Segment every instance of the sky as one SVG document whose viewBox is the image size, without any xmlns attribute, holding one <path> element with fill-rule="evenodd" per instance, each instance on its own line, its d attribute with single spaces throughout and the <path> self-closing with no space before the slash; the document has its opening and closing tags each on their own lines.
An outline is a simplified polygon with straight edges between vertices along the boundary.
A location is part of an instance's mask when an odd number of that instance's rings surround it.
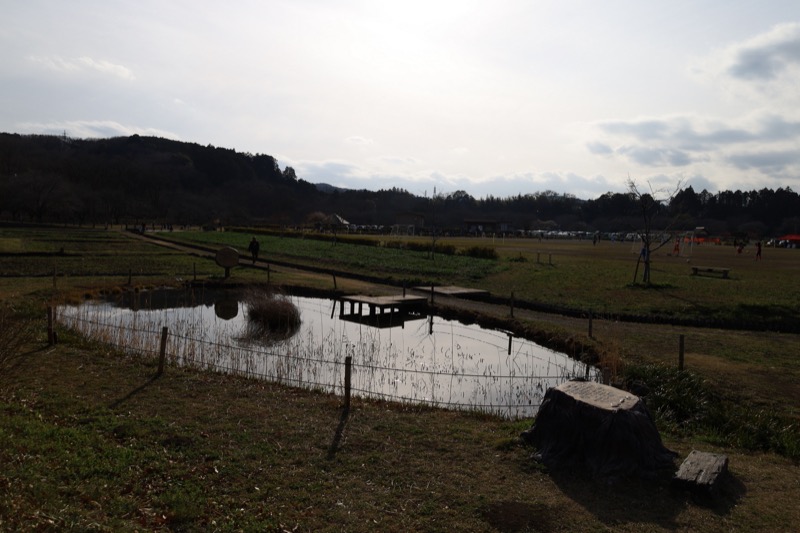
<svg viewBox="0 0 800 533">
<path fill-rule="evenodd" d="M 800 186 L 800 1 L 679 0 L 484 0 L 297 0 L 223 1 L 189 0 L 0 0 L 0 131 L 88 138 L 150 135 L 276 157 L 281 167 L 291 166 L 303 180 L 349 188 L 375 190 L 399 187 L 419 196 L 465 191 L 478 199 L 553 191 L 591 200 L 607 192 L 625 192 L 630 179 L 642 190 L 668 191 L 680 186 L 713 192 Z"/>
</svg>

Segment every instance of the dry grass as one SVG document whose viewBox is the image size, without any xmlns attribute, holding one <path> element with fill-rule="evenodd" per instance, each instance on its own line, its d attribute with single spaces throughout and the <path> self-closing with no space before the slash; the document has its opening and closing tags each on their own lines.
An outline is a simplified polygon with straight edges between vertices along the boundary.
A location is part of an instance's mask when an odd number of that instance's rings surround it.
<svg viewBox="0 0 800 533">
<path fill-rule="evenodd" d="M 574 473 L 548 474 L 530 459 L 531 450 L 520 446 L 517 436 L 528 425 L 456 412 L 411 408 L 377 402 L 355 401 L 346 419 L 335 397 L 222 375 L 171 368 L 156 380 L 154 365 L 128 359 L 67 338 L 68 342 L 33 354 L 19 370 L 18 388 L 2 397 L 0 448 L 0 530 L 144 530 L 375 531 L 671 531 L 790 531 L 800 518 L 797 466 L 774 455 L 751 455 L 703 446 L 705 450 L 729 453 L 733 477 L 720 501 L 708 508 L 669 488 L 666 477 L 650 482 L 631 480 L 609 486 Z M 685 456 L 697 443 L 666 438 L 665 444 Z"/>
<path fill-rule="evenodd" d="M 157 380 L 152 363 L 128 359 L 102 346 L 72 338 L 52 349 L 44 348 L 40 308 L 36 349 L 13 370 L 14 386 L 0 391 L 0 530 L 174 530 L 421 531 L 792 531 L 800 519 L 798 465 L 780 456 L 712 446 L 701 436 L 664 435 L 665 444 L 685 457 L 692 448 L 729 454 L 733 479 L 719 503 L 706 508 L 669 489 L 665 479 L 648 483 L 632 480 L 609 487 L 579 475 L 547 473 L 530 461 L 531 450 L 518 446 L 517 434 L 528 426 L 469 414 L 357 401 L 346 419 L 336 398 L 256 381 L 171 367 Z M 674 327 L 594 320 L 594 340 L 586 339 L 586 320 L 516 310 L 516 320 L 550 335 L 592 345 L 614 364 L 642 361 L 676 365 L 678 334 L 686 334 L 686 366 L 725 394 L 769 411 L 798 416 L 798 335 Z M 797 250 L 765 250 L 762 264 L 713 250 L 722 266 L 734 267 L 734 280 L 692 279 L 685 289 L 687 265 L 664 257 L 664 274 L 680 281 L 676 289 L 647 295 L 685 305 L 697 305 L 693 292 L 745 301 L 754 293 L 761 303 L 775 297 L 796 306 L 798 290 L 779 281 L 797 272 Z M 495 293 L 525 290 L 534 295 L 544 292 L 548 298 L 634 298 L 624 287 L 609 291 L 593 287 L 588 296 L 569 286 L 572 281 L 597 274 L 579 264 L 601 265 L 601 251 L 570 242 L 557 250 L 565 259 L 556 261 L 561 277 L 533 260 L 515 265 L 522 273 L 494 275 L 487 282 Z M 57 292 L 83 295 L 124 282 L 124 276 L 59 277 L 56 292 L 49 277 L 0 278 L 0 299 L 42 302 Z M 273 268 L 272 282 L 332 288 L 331 277 Z M 388 288 L 339 278 L 339 290 L 378 293 Z M 235 274 L 243 281 L 264 281 L 265 271 L 243 269 Z M 481 312 L 508 318 L 508 309 L 476 303 Z M 501 258 L 521 251 L 500 247 Z M 147 282 L 160 283 L 170 279 L 153 276 Z"/>
<path fill-rule="evenodd" d="M 32 320 L 15 309 L 8 302 L 0 302 L 0 385 L 4 385 L 8 381 L 14 367 L 20 363 L 25 351 L 35 337 L 35 325 Z"/>
</svg>

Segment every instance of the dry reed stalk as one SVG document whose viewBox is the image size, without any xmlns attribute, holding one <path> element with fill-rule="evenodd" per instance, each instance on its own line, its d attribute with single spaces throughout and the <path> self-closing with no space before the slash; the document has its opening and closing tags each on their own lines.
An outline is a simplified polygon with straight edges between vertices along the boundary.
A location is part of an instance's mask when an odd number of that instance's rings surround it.
<svg viewBox="0 0 800 533">
<path fill-rule="evenodd" d="M 300 311 L 290 298 L 271 290 L 254 289 L 245 296 L 247 325 L 244 334 L 244 338 L 251 342 L 256 342 L 267 345 L 289 338 L 297 332 L 301 323 Z"/>
</svg>

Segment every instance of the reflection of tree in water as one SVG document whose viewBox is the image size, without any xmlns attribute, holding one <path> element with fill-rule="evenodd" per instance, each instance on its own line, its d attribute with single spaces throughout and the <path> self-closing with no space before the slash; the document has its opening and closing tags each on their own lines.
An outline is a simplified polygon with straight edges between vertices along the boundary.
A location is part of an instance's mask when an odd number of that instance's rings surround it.
<svg viewBox="0 0 800 533">
<path fill-rule="evenodd" d="M 239 306 L 239 301 L 233 297 L 228 299 L 220 299 L 214 302 L 215 316 L 224 320 L 232 320 L 238 316 Z"/>
<path fill-rule="evenodd" d="M 298 331 L 301 324 L 300 311 L 288 296 L 264 289 L 257 289 L 247 294 L 244 299 L 246 310 L 245 316 L 246 320 L 245 329 L 241 339 L 251 342 L 269 345 L 290 338 Z"/>
</svg>

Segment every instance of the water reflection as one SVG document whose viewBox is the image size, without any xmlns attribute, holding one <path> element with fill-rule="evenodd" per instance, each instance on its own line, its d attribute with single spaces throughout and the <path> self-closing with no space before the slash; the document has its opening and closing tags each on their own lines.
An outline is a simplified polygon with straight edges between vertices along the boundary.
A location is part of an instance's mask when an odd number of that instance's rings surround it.
<svg viewBox="0 0 800 533">
<path fill-rule="evenodd" d="M 234 299 L 222 299 L 214 302 L 214 308 L 216 316 L 224 320 L 232 320 L 238 316 L 239 306 L 238 300 Z"/>
<path fill-rule="evenodd" d="M 84 303 L 81 307 L 63 306 L 58 315 L 65 325 L 131 352 L 157 354 L 160 328 L 169 327 L 168 356 L 173 363 L 249 375 L 293 385 L 342 393 L 345 357 L 353 360 L 352 394 L 398 401 L 422 402 L 445 407 L 474 409 L 510 417 L 522 417 L 534 415 L 546 390 L 576 376 L 597 379 L 595 370 L 558 352 L 507 334 L 414 311 L 401 313 L 337 312 L 338 302 L 322 298 L 289 297 L 300 310 L 302 325 L 292 337 L 267 345 L 247 341 L 246 304 L 229 293 L 194 290 L 127 294 L 113 301 Z"/>
</svg>

